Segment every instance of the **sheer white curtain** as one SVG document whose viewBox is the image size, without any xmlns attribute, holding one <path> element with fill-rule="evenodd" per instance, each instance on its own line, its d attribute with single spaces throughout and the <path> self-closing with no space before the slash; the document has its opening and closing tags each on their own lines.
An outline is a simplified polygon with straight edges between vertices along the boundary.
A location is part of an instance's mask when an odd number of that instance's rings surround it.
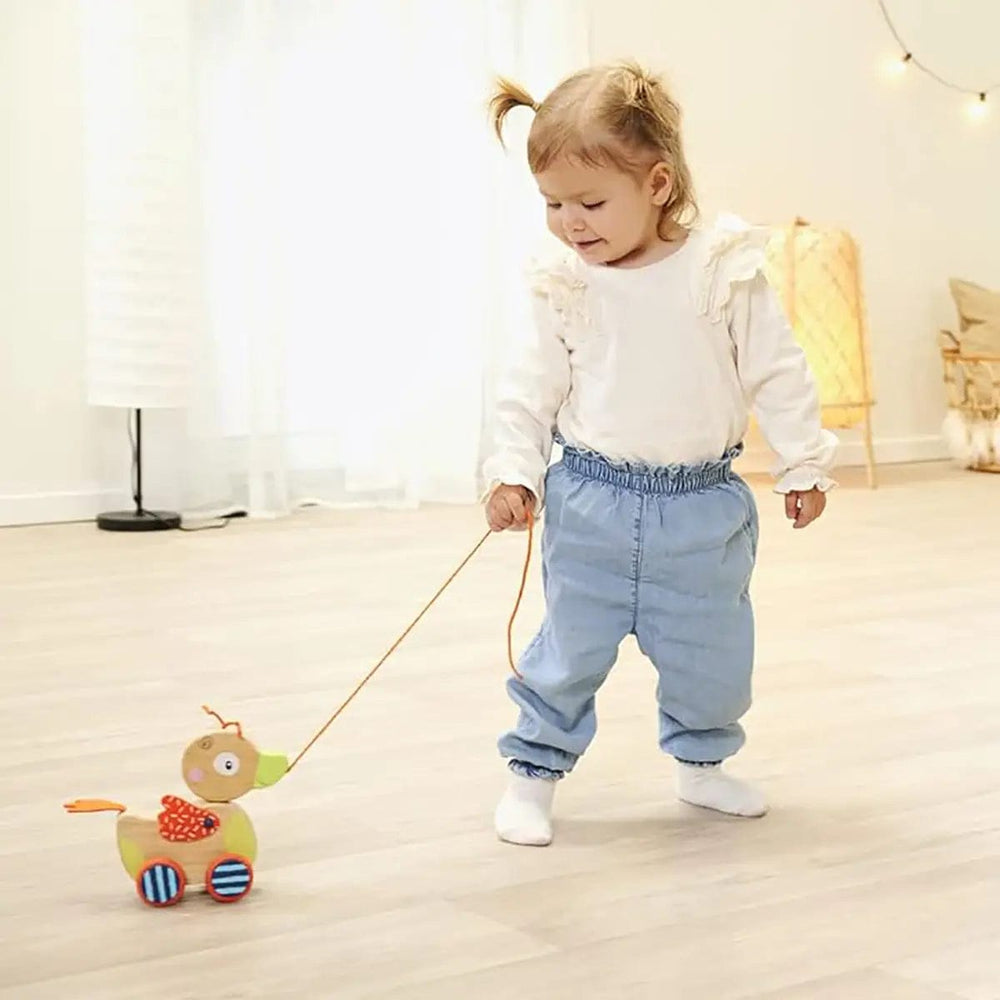
<svg viewBox="0 0 1000 1000">
<path fill-rule="evenodd" d="M 203 313 L 194 325 L 194 386 L 189 407 L 150 417 L 150 493 L 189 512 L 244 508 L 257 516 L 278 515 L 306 502 L 380 504 L 474 500 L 496 345 L 524 318 L 519 263 L 541 232 L 542 214 L 522 157 L 525 114 L 512 131 L 511 153 L 505 158 L 488 129 L 484 103 L 494 73 L 514 74 L 541 92 L 588 59 L 586 0 L 198 0 L 189 4 L 185 30 L 155 15 L 178 0 L 134 0 L 128 4 L 87 2 L 83 18 L 131 18 L 133 37 L 161 55 L 147 64 L 163 70 L 165 52 L 174 54 L 176 72 L 193 74 L 196 165 L 189 194 L 203 221 L 195 253 Z M 116 120 L 106 87 L 99 107 L 87 107 L 90 119 Z M 90 65 L 100 65 L 100 31 L 84 32 Z"/>
</svg>

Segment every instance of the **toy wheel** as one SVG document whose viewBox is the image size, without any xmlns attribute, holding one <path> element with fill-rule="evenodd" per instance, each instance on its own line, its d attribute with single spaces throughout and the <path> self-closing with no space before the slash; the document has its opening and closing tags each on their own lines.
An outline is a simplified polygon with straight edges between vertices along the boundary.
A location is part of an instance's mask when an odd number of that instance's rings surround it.
<svg viewBox="0 0 1000 1000">
<path fill-rule="evenodd" d="M 249 893 L 253 882 L 253 871 L 251 862 L 244 857 L 237 855 L 224 855 L 214 860 L 209 866 L 206 874 L 205 883 L 206 890 L 217 902 L 226 903 L 236 902 Z"/>
<path fill-rule="evenodd" d="M 140 870 L 136 879 L 137 891 L 143 902 L 150 906 L 159 908 L 176 904 L 182 899 L 186 885 L 186 879 L 183 869 L 174 861 L 164 858 L 156 858 L 146 862 Z"/>
</svg>

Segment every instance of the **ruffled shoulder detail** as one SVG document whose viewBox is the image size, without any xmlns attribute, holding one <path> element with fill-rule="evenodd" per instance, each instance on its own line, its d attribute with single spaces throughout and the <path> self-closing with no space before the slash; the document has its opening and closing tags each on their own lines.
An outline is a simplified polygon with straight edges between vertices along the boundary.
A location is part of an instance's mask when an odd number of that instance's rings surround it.
<svg viewBox="0 0 1000 1000">
<path fill-rule="evenodd" d="M 581 271 L 578 257 L 566 247 L 549 253 L 532 257 L 527 268 L 529 286 L 531 291 L 548 299 L 553 309 L 565 319 L 582 315 L 585 310 L 584 303 L 587 283 Z"/>
<path fill-rule="evenodd" d="M 765 272 L 765 248 L 771 237 L 771 232 L 766 227 L 752 226 L 735 215 L 721 214 L 711 227 L 703 231 L 701 259 L 696 265 L 693 272 L 695 303 L 699 314 L 707 316 L 711 322 L 719 322 L 723 317 L 724 311 L 732 296 L 735 284 L 751 281 L 757 274 Z"/>
</svg>

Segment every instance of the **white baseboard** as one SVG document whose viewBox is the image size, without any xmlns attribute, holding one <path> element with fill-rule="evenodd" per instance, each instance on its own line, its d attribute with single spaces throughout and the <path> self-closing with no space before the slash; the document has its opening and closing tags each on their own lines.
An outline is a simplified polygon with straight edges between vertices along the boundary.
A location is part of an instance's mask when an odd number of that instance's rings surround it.
<svg viewBox="0 0 1000 1000">
<path fill-rule="evenodd" d="M 0 526 L 17 526 L 94 520 L 100 512 L 110 510 L 127 510 L 134 506 L 127 491 L 77 491 L 28 494 L 0 495 Z"/>
<path fill-rule="evenodd" d="M 885 465 L 945 461 L 950 458 L 945 440 L 939 435 L 924 435 L 901 438 L 891 438 L 876 440 L 874 444 L 876 465 Z M 767 473 L 773 462 L 772 453 L 763 445 L 752 441 L 740 461 L 741 470 L 751 473 Z M 866 466 L 864 442 L 845 435 L 841 435 L 841 444 L 838 452 L 837 466 L 843 468 Z"/>
</svg>

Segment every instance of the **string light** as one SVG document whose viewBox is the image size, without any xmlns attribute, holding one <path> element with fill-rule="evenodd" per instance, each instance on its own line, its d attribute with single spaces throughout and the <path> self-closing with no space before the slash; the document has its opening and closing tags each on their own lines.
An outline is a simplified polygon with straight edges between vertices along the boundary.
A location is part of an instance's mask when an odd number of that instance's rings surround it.
<svg viewBox="0 0 1000 1000">
<path fill-rule="evenodd" d="M 986 117 L 989 110 L 987 102 L 987 92 L 984 91 L 979 93 L 975 100 L 970 103 L 968 110 L 969 116 L 974 120 L 980 120 Z"/>
<path fill-rule="evenodd" d="M 894 56 L 890 59 L 886 59 L 885 70 L 885 75 L 893 79 L 898 79 L 906 73 L 906 67 L 909 66 L 913 58 L 913 52 L 908 52 L 901 56 Z"/>
<path fill-rule="evenodd" d="M 981 120 L 987 116 L 989 109 L 987 98 L 989 94 L 1000 87 L 998 83 L 984 89 L 966 87 L 944 78 L 932 70 L 914 56 L 913 52 L 901 37 L 892 20 L 887 8 L 885 0 L 878 0 L 878 4 L 886 24 L 900 48 L 902 55 L 893 59 L 887 68 L 888 75 L 896 77 L 902 76 L 909 66 L 913 66 L 946 88 L 971 97 L 968 107 L 968 115 L 975 120 Z"/>
<path fill-rule="evenodd" d="M 913 58 L 912 53 L 907 52 L 901 57 L 893 57 L 888 63 L 886 67 L 887 74 L 891 77 L 902 77 Z"/>
</svg>

